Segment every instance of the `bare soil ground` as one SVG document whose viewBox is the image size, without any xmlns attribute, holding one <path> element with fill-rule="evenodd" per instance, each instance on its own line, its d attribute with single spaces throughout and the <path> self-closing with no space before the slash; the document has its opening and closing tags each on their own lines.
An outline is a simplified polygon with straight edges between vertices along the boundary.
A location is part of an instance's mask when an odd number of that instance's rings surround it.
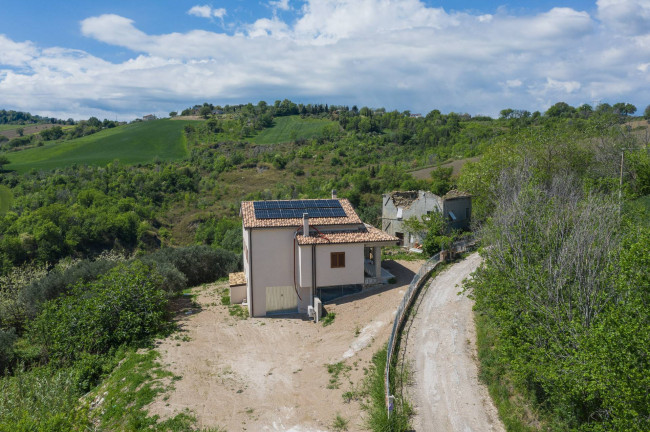
<svg viewBox="0 0 650 432">
<path fill-rule="evenodd" d="M 417 413 L 413 419 L 414 430 L 443 432 L 450 431 L 475 432 L 492 431 L 505 431 L 486 387 L 479 381 L 476 351 L 476 336 L 472 301 L 464 294 L 459 295 L 463 281 L 479 266 L 481 259 L 477 252 L 445 270 L 433 279 L 414 306 L 415 316 L 405 327 L 403 338 L 405 345 L 406 357 L 413 368 L 413 379 L 407 393 Z"/>
<path fill-rule="evenodd" d="M 385 261 L 383 265 L 397 277 L 397 283 L 325 304 L 326 311 L 337 315 L 330 326 L 314 323 L 301 316 L 238 319 L 229 315 L 228 308 L 220 304 L 220 294 L 226 286 L 215 284 L 195 288 L 196 300 L 202 308 L 199 312 L 181 316 L 178 321 L 184 331 L 159 342 L 158 348 L 163 366 L 182 378 L 174 383 L 175 389 L 159 397 L 149 408 L 150 414 L 167 418 L 186 409 L 193 411 L 201 427 L 220 426 L 229 431 L 274 431 L 313 432 L 329 430 L 337 414 L 348 420 L 348 431 L 364 431 L 364 414 L 357 400 L 346 402 L 342 395 L 357 388 L 363 380 L 372 356 L 387 342 L 396 309 L 413 275 L 421 267 L 422 261 Z M 337 378 L 327 370 L 327 364 L 340 363 L 345 365 Z"/>
<path fill-rule="evenodd" d="M 55 126 L 61 126 L 63 125 L 51 124 L 38 124 L 36 125 L 27 125 L 19 126 L 23 128 L 23 135 L 25 136 L 41 132 L 41 131 L 49 129 Z M 0 131 L 0 135 L 4 136 L 11 140 L 11 139 L 19 137 L 18 131 L 17 130 L 18 126 L 16 129 L 11 129 L 3 131 Z"/>
<path fill-rule="evenodd" d="M 453 167 L 452 175 L 455 176 L 459 175 L 461 169 L 464 164 L 468 162 L 477 162 L 481 157 L 473 157 L 464 159 L 456 160 L 438 166 L 444 168 Z M 430 179 L 431 172 L 439 167 L 437 166 L 425 168 L 418 170 L 410 172 L 416 179 Z"/>
</svg>

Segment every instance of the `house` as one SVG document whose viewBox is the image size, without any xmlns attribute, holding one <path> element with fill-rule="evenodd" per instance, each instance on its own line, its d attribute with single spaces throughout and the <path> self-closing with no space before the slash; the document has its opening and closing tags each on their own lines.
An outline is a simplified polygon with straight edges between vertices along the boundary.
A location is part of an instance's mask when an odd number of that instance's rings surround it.
<svg viewBox="0 0 650 432">
<path fill-rule="evenodd" d="M 415 234 L 408 234 L 403 222 L 413 217 L 420 218 L 435 211 L 441 213 L 448 222 L 450 228 L 457 229 L 468 229 L 471 219 L 471 195 L 457 190 L 452 190 L 442 197 L 427 191 L 397 191 L 382 195 L 382 230 L 400 239 L 401 246 L 412 247 L 416 244 L 421 244 L 424 239 Z"/>
<path fill-rule="evenodd" d="M 155 115 L 151 114 L 143 116 L 143 121 L 148 121 L 155 120 L 158 118 Z"/>
<path fill-rule="evenodd" d="M 381 246 L 396 245 L 398 239 L 362 222 L 347 199 L 333 199 L 261 201 L 247 201 L 241 203 L 241 214 L 243 222 L 243 252 L 244 272 L 231 276 L 231 302 L 240 301 L 248 305 L 250 315 L 255 317 L 286 313 L 308 313 L 308 305 L 316 308 L 320 300 L 324 302 L 340 296 L 361 291 L 370 285 L 385 282 L 392 276 L 381 268 Z"/>
</svg>

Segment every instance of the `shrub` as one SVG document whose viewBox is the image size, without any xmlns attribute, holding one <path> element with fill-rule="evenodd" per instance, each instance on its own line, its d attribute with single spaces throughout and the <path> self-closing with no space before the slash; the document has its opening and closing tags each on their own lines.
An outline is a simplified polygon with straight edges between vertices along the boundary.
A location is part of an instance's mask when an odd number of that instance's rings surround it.
<svg viewBox="0 0 650 432">
<path fill-rule="evenodd" d="M 7 368 L 12 368 L 15 356 L 14 347 L 14 343 L 17 338 L 16 334 L 15 329 L 11 328 L 9 329 L 0 329 L 0 374 L 4 372 Z"/>
<path fill-rule="evenodd" d="M 117 264 L 115 261 L 103 260 L 91 261 L 93 260 L 83 260 L 65 269 L 57 268 L 45 276 L 29 284 L 20 294 L 20 299 L 24 303 L 28 316 L 34 317 L 39 313 L 41 304 L 46 301 L 52 300 L 70 291 L 74 285 L 93 281 L 113 268 Z"/>
<path fill-rule="evenodd" d="M 178 293 L 187 288 L 187 277 L 171 263 L 167 262 L 159 262 L 154 264 L 154 270 L 162 277 L 161 287 L 169 294 Z"/>
<path fill-rule="evenodd" d="M 193 286 L 208 282 L 214 281 L 221 277 L 227 276 L 231 272 L 239 268 L 240 264 L 240 260 L 238 256 L 231 252 L 218 248 L 214 249 L 208 246 L 192 246 L 181 248 L 166 248 L 155 252 L 142 259 L 148 263 L 155 263 L 159 264 L 166 263 L 170 264 L 184 274 L 187 279 L 188 286 Z"/>
<path fill-rule="evenodd" d="M 128 264 L 120 264 L 96 281 L 75 286 L 70 295 L 48 302 L 38 317 L 31 323 L 28 331 L 30 339 L 41 346 L 45 355 L 66 361 L 78 359 L 83 352 L 102 354 L 123 344 L 130 344 L 144 340 L 156 334 L 166 326 L 166 295 L 160 288 L 162 284 L 162 278 L 139 260 Z"/>
</svg>

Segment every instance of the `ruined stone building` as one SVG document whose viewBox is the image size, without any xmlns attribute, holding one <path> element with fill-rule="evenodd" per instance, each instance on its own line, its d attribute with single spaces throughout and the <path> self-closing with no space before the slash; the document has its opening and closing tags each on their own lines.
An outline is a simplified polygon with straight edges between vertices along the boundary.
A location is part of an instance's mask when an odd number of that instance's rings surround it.
<svg viewBox="0 0 650 432">
<path fill-rule="evenodd" d="M 416 234 L 409 234 L 404 227 L 404 222 L 412 217 L 420 218 L 435 211 L 441 213 L 447 221 L 451 229 L 468 229 L 471 219 L 471 195 L 455 190 L 451 190 L 442 197 L 427 191 L 399 191 L 383 194 L 382 207 L 382 230 L 400 239 L 402 245 L 410 248 L 417 244 L 422 244 L 423 239 Z"/>
</svg>

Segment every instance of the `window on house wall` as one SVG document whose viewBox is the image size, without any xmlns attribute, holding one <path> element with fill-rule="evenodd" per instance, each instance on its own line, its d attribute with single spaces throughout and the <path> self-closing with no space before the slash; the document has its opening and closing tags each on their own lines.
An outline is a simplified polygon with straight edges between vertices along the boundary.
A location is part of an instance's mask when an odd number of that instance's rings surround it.
<svg viewBox="0 0 650 432">
<path fill-rule="evenodd" d="M 344 268 L 345 266 L 345 252 L 332 252 L 331 255 L 331 268 Z"/>
<path fill-rule="evenodd" d="M 401 232 L 396 232 L 395 235 L 399 240 L 399 245 L 403 245 L 404 241 L 404 234 Z"/>
</svg>

